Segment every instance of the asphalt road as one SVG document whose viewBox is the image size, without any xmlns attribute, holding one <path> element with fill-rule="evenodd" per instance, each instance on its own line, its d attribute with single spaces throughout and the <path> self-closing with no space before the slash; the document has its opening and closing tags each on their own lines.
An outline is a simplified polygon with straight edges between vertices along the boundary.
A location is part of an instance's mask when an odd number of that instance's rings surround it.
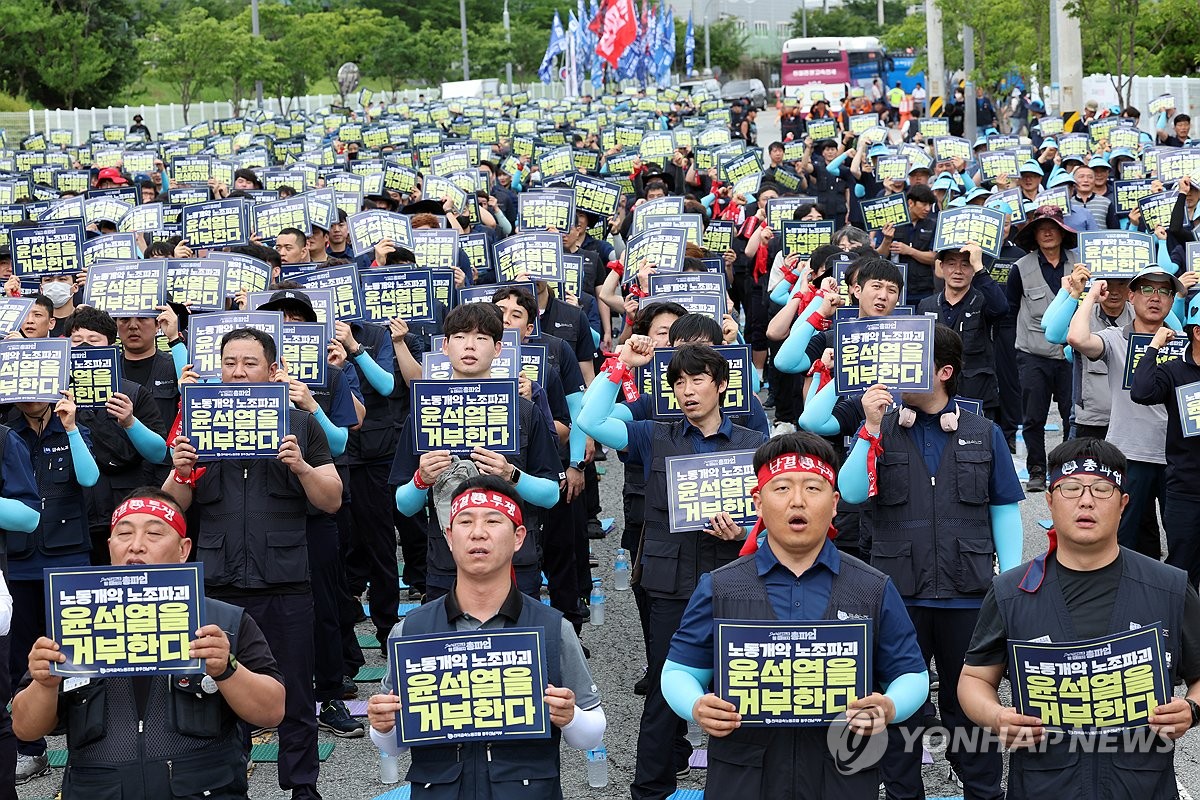
<svg viewBox="0 0 1200 800">
<path fill-rule="evenodd" d="M 593 572 L 602 582 L 607 599 L 605 625 L 585 625 L 582 639 L 591 652 L 590 666 L 602 695 L 609 728 L 604 741 L 608 751 L 609 783 L 606 788 L 592 789 L 587 786 L 584 754 L 562 747 L 562 782 L 566 799 L 621 800 L 629 797 L 642 699 L 632 693 L 633 683 L 641 676 L 645 663 L 641 633 L 631 592 L 616 592 L 612 580 L 612 566 L 619 543 L 622 501 L 622 473 L 619 462 L 610 454 L 600 485 L 603 517 L 616 517 L 616 527 L 605 539 L 592 542 L 592 552 L 601 565 Z M 337 745 L 322 766 L 319 789 L 328 800 L 369 800 L 400 786 L 384 786 L 378 779 L 378 752 L 367 738 L 344 740 L 322 731 L 320 741 Z M 1050 518 L 1043 494 L 1034 494 L 1021 507 L 1027 559 L 1044 550 L 1046 542 L 1045 530 L 1037 522 Z M 1193 731 L 1182 740 L 1175 761 L 1181 788 L 1200 797 L 1200 733 Z M 250 796 L 258 800 L 282 800 L 291 794 L 278 789 L 275 763 L 257 763 L 251 776 Z M 933 764 L 924 768 L 925 788 L 929 798 L 961 796 L 962 792 L 948 778 L 948 766 L 943 756 L 937 754 Z M 53 798 L 60 784 L 63 771 L 56 769 L 52 775 L 19 787 L 19 798 Z M 759 141 L 764 147 L 779 137 L 776 111 L 769 110 L 758 115 Z M 704 789 L 704 770 L 696 770 L 679 784 L 681 789 Z M 385 663 L 377 649 L 366 653 L 368 666 L 382 667 Z M 359 697 L 364 700 L 379 688 L 378 683 L 361 683 Z M 1062 433 L 1047 434 L 1048 448 L 1058 443 Z M 51 740 L 51 748 L 66 747 L 61 737 Z M 1018 470 L 1023 469 L 1023 448 L 1017 453 Z M 369 624 L 359 625 L 360 634 L 372 633 Z M 401 778 L 408 768 L 406 756 L 400 763 Z"/>
</svg>

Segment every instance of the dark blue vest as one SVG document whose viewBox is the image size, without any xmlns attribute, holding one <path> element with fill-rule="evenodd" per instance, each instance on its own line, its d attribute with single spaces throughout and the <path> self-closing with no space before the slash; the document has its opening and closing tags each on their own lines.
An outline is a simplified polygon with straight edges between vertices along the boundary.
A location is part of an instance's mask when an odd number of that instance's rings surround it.
<svg viewBox="0 0 1200 800">
<path fill-rule="evenodd" d="M 899 426 L 897 412 L 885 414 L 880 431 L 885 452 L 878 460 L 878 492 L 870 515 L 873 532 L 871 565 L 890 576 L 904 599 L 936 599 L 982 597 L 992 580 L 994 547 L 989 514 L 989 484 L 994 456 L 992 449 L 992 422 L 966 411 L 961 411 L 958 430 L 952 433 L 943 453 L 938 474 L 931 477 L 922 454 L 907 431 Z"/>
<path fill-rule="evenodd" d="M 55 419 L 51 424 L 55 427 L 39 436 L 28 427 L 17 432 L 29 447 L 38 490 L 42 501 L 41 516 L 38 527 L 32 532 L 9 531 L 7 535 L 8 560 L 17 561 L 30 558 L 36 553 L 49 557 L 76 555 L 90 551 L 90 541 L 85 494 L 75 476 L 68 435 Z M 21 412 L 14 410 L 12 419 L 18 418 Z"/>
<path fill-rule="evenodd" d="M 751 797 L 778 800 L 874 800 L 878 795 L 879 777 L 877 768 L 866 769 L 849 776 L 841 774 L 826 742 L 828 731 L 827 727 L 743 727 L 724 737 L 710 737 L 706 797 L 719 798 Z M 713 619 L 776 620 L 763 581 L 758 574 L 755 555 L 743 557 L 713 572 Z M 870 618 L 875 623 L 871 641 L 878 643 L 878 627 L 887 577 L 858 559 L 842 553 L 839 574 L 834 578 L 830 598 L 823 619 L 840 619 L 840 613 Z"/>
<path fill-rule="evenodd" d="M 405 779 L 410 780 L 412 800 L 458 800 L 465 797 L 475 800 L 562 800 L 559 759 L 560 730 L 552 725 L 552 736 L 544 740 L 472 742 L 414 747 L 411 752 L 413 761 Z M 546 647 L 546 670 L 549 684 L 561 686 L 561 613 L 522 594 L 522 610 L 515 627 L 543 628 Z M 404 621 L 403 634 L 412 635 L 454 631 L 446 616 L 445 597 L 441 597 L 410 612 Z"/>
<path fill-rule="evenodd" d="M 59 721 L 65 725 L 71 757 L 64 779 L 63 800 L 94 800 L 98 797 L 151 798 L 202 796 L 217 798 L 246 798 L 245 758 L 237 718 L 219 693 L 207 694 L 201 688 L 201 675 L 153 677 L 140 734 L 133 680 L 129 678 L 94 679 L 82 688 L 59 694 Z M 218 625 L 229 635 L 231 652 L 237 654 L 237 635 L 244 612 L 242 608 L 209 598 L 205 600 L 205 622 Z"/>
<path fill-rule="evenodd" d="M 666 599 L 688 600 L 700 576 L 736 559 L 743 544 L 739 541 L 724 541 L 698 530 L 694 532 L 671 533 L 669 529 L 667 483 L 665 459 L 672 456 L 696 454 L 693 441 L 685 436 L 685 421 L 667 423 L 656 422 L 653 435 L 651 472 L 645 487 L 645 502 L 640 584 L 650 595 Z M 724 450 L 756 449 L 765 440 L 762 433 L 733 424 L 729 445 Z"/>
<path fill-rule="evenodd" d="M 1009 800 L 1042 800 L 1067 797 L 1148 800 L 1177 797 L 1173 751 L 1160 742 L 1148 753 L 1122 752 L 1120 734 L 1115 734 L 1110 748 L 1093 739 L 1091 747 L 1070 747 L 1067 741 L 1049 744 L 1044 752 L 1012 750 L 1008 790 Z M 1181 637 L 1187 573 L 1122 547 L 1122 574 L 1108 631 L 1115 633 L 1162 621 L 1167 649 L 1169 683 L 1180 681 Z M 1027 566 L 1007 571 L 994 579 L 994 596 L 1010 640 L 1034 640 L 1047 635 L 1054 642 L 1078 641 L 1061 589 L 1056 559 L 1046 556 L 1041 584 L 1025 580 Z M 1028 566 L 1039 567 L 1038 560 Z"/>
<path fill-rule="evenodd" d="M 197 523 L 196 559 L 204 562 L 205 586 L 244 590 L 269 590 L 282 584 L 299 584 L 309 581 L 309 568 L 306 529 L 306 516 L 311 507 L 302 484 L 286 465 L 274 459 L 233 459 L 206 462 L 206 474 L 196 482 L 191 510 Z M 317 424 L 308 413 L 292 408 L 289 412 L 289 432 L 296 436 L 303 455 L 309 426 Z"/>
</svg>

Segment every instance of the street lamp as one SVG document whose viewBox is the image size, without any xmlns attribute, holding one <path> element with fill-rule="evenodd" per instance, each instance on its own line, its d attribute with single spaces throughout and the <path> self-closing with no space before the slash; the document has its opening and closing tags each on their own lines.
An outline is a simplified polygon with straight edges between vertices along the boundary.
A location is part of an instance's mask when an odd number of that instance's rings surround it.
<svg viewBox="0 0 1200 800">
<path fill-rule="evenodd" d="M 459 0 L 462 50 L 462 58 L 463 80 L 469 82 L 469 63 L 468 40 L 466 10 L 466 0 Z"/>
<path fill-rule="evenodd" d="M 258 0 L 251 0 L 251 12 L 252 34 L 255 37 L 260 36 L 258 5 Z M 263 106 L 263 83 L 261 79 L 257 79 L 255 85 L 257 107 L 260 111 Z"/>
</svg>

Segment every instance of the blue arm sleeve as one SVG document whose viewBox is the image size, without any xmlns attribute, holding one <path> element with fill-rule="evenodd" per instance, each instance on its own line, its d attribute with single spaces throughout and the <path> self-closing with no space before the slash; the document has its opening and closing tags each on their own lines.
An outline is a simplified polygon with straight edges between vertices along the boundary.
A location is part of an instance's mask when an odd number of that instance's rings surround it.
<svg viewBox="0 0 1200 800">
<path fill-rule="evenodd" d="M 327 437 L 332 456 L 336 458 L 344 453 L 348 439 L 348 430 L 333 423 L 322 409 L 318 407 L 314 415 Z"/>
<path fill-rule="evenodd" d="M 1073 349 L 1068 345 L 1064 347 L 1064 356 L 1068 363 L 1073 363 Z"/>
<path fill-rule="evenodd" d="M 1023 525 L 1017 503 L 1001 505 L 993 505 L 989 509 L 993 540 L 1001 572 L 1006 571 L 1022 563 L 1023 549 Z"/>
<path fill-rule="evenodd" d="M 175 368 L 177 380 L 182 376 L 183 369 L 188 363 L 190 356 L 187 347 L 181 341 L 171 347 L 171 353 Z"/>
<path fill-rule="evenodd" d="M 546 509 L 553 508 L 559 500 L 559 486 L 556 481 L 522 472 L 515 486 L 517 492 L 523 500 Z"/>
<path fill-rule="evenodd" d="M 964 173 L 960 176 L 964 187 L 964 193 L 968 193 L 975 188 L 975 183 L 969 173 Z"/>
<path fill-rule="evenodd" d="M 796 319 L 775 357 L 775 366 L 782 371 L 795 374 L 806 371 L 811 363 L 806 351 L 815 330 L 808 319 L 820 306 L 823 301 L 822 297 L 814 297 Z"/>
<path fill-rule="evenodd" d="M 134 418 L 132 426 L 125 433 L 140 455 L 150 463 L 155 464 L 163 464 L 168 462 L 168 451 L 164 438 L 148 428 L 139 420 Z"/>
<path fill-rule="evenodd" d="M 578 420 L 583 403 L 583 392 L 575 392 L 565 398 L 573 422 L 568 438 L 570 462 L 575 463 L 582 461 L 585 455 L 587 435 L 579 425 Z M 618 404 L 618 408 L 624 407 Z"/>
<path fill-rule="evenodd" d="M 615 403 L 611 418 L 618 419 L 624 422 L 629 422 L 634 420 L 634 416 L 630 407 L 624 403 Z"/>
<path fill-rule="evenodd" d="M 794 285 L 790 283 L 785 278 L 779 282 L 771 293 L 769 299 L 773 302 L 779 305 L 786 305 L 789 299 Z"/>
<path fill-rule="evenodd" d="M 690 722 L 694 722 L 692 711 L 696 701 L 706 693 L 706 688 L 711 684 L 713 669 L 700 669 L 687 666 L 668 659 L 664 665 L 661 676 L 661 686 L 664 698 L 675 713 L 680 717 Z"/>
<path fill-rule="evenodd" d="M 418 513 L 426 504 L 428 490 L 418 489 L 412 480 L 396 489 L 395 500 L 397 509 L 406 516 L 412 516 Z"/>
<path fill-rule="evenodd" d="M 1169 273 L 1174 274 L 1178 268 L 1172 260 L 1170 254 L 1168 239 L 1157 240 L 1157 264 L 1162 268 Z"/>
<path fill-rule="evenodd" d="M 1078 303 L 1067 290 L 1061 288 L 1043 316 L 1043 326 L 1045 330 L 1045 337 L 1050 343 L 1062 345 L 1066 344 L 1068 332 L 1071 320 L 1078 307 Z"/>
<path fill-rule="evenodd" d="M 97 483 L 99 476 L 98 466 L 80 431 L 76 429 L 68 432 L 68 439 L 76 481 L 83 487 L 92 487 Z"/>
<path fill-rule="evenodd" d="M 855 197 L 860 199 L 866 196 L 866 190 L 864 185 L 860 183 L 856 183 L 853 188 L 853 192 Z"/>
<path fill-rule="evenodd" d="M 705 208 L 711 211 L 712 206 L 715 201 L 716 197 L 714 193 L 709 193 L 703 197 L 700 201 Z"/>
<path fill-rule="evenodd" d="M 810 385 L 809 392 L 805 402 L 804 410 L 798 421 L 801 429 L 823 436 L 833 436 L 838 434 L 840 430 L 840 423 L 833 415 L 833 411 L 838 399 L 836 383 L 832 380 L 818 390 L 818 381 L 814 379 Z"/>
<path fill-rule="evenodd" d="M 34 531 L 40 522 L 40 512 L 31 508 L 20 500 L 13 498 L 0 498 L 0 526 L 6 530 L 13 530 L 25 533 L 30 533 Z"/>
<path fill-rule="evenodd" d="M 607 372 L 595 379 L 585 392 L 578 422 L 585 433 L 604 445 L 624 451 L 628 446 L 628 431 L 624 422 L 614 416 L 614 407 L 616 395 L 619 387 L 607 378 Z"/>
<path fill-rule="evenodd" d="M 1173 302 L 1171 312 L 1163 323 L 1173 330 L 1182 330 L 1182 325 L 1181 320 L 1185 319 L 1187 312 L 1186 307 L 1187 303 L 1186 298 L 1181 298 L 1177 296 Z"/>
<path fill-rule="evenodd" d="M 929 688 L 929 676 L 927 671 L 918 673 L 904 673 L 887 685 L 885 695 L 893 701 L 896 711 L 894 722 L 901 722 L 907 719 L 919 709 L 925 702 L 928 696 Z"/>
<path fill-rule="evenodd" d="M 842 498 L 848 503 L 864 503 L 868 498 L 869 482 L 867 466 L 867 458 L 871 443 L 861 438 L 856 440 L 850 454 L 839 472 L 838 479 L 838 488 Z"/>
<path fill-rule="evenodd" d="M 369 353 L 362 352 L 353 361 L 364 379 L 368 381 L 377 392 L 386 397 L 391 395 L 395 387 L 395 378 L 375 361 Z"/>
</svg>

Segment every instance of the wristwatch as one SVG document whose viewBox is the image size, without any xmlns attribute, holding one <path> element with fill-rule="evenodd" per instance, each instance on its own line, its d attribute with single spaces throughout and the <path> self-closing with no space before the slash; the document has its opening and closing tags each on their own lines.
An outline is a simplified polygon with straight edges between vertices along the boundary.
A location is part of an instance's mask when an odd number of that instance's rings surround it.
<svg viewBox="0 0 1200 800">
<path fill-rule="evenodd" d="M 364 352 L 364 348 L 361 344 L 353 351 L 347 350 L 347 356 L 352 359 L 356 358 Z"/>
<path fill-rule="evenodd" d="M 521 473 L 520 469 L 514 466 L 510 474 L 509 478 L 509 482 L 515 485 L 519 479 L 522 473 Z"/>
<path fill-rule="evenodd" d="M 235 656 L 230 652 L 228 659 L 228 665 L 225 671 L 214 678 L 215 681 L 220 682 L 227 680 L 238 670 L 238 663 Z"/>
<path fill-rule="evenodd" d="M 1200 725 L 1200 703 L 1190 698 L 1185 698 L 1191 709 L 1191 722 L 1189 728 Z"/>
<path fill-rule="evenodd" d="M 581 461 L 573 461 L 568 464 L 568 468 L 575 469 L 579 471 L 584 471 L 585 465 L 585 461 L 579 460 Z"/>
</svg>

